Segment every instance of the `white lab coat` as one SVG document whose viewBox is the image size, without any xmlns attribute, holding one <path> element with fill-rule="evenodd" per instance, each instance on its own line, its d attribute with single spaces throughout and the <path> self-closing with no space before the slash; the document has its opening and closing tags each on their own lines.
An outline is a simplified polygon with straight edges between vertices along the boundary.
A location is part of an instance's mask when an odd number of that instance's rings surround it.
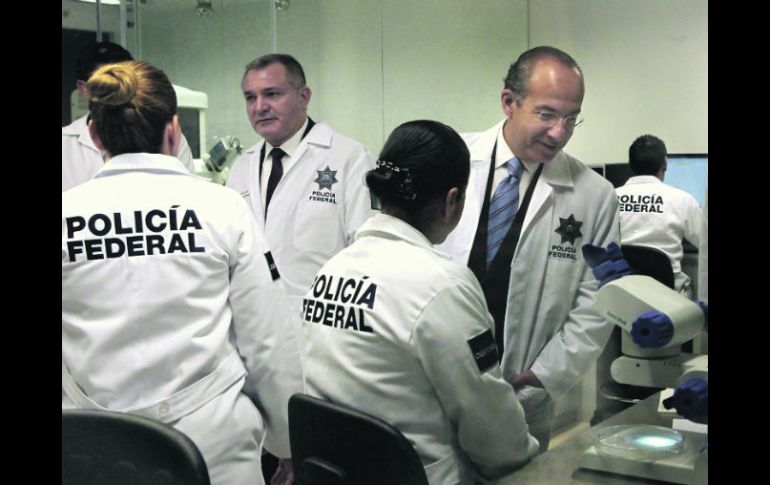
<svg viewBox="0 0 770 485">
<path fill-rule="evenodd" d="M 240 193 L 250 205 L 274 255 L 289 295 L 293 314 L 297 314 L 302 297 L 313 281 L 313 277 L 325 262 L 340 250 L 352 243 L 356 229 L 373 214 L 368 188 L 365 184 L 365 174 L 374 167 L 374 162 L 368 150 L 360 143 L 332 130 L 326 123 L 316 123 L 300 143 L 289 161 L 284 163 L 284 173 L 273 194 L 266 219 L 261 193 L 259 172 L 261 151 L 264 141 L 252 146 L 233 163 L 226 184 Z M 334 172 L 331 190 L 317 181 L 327 169 Z M 296 330 L 301 336 L 301 329 L 296 321 Z M 268 156 L 265 163 L 271 163 Z"/>
<path fill-rule="evenodd" d="M 237 193 L 190 174 L 178 160 L 161 154 L 123 154 L 109 160 L 91 180 L 62 194 L 62 351 L 63 385 L 62 408 L 101 408 L 145 415 L 179 427 L 197 443 L 206 461 L 214 483 L 259 483 L 261 444 L 280 457 L 289 457 L 287 403 L 290 395 L 301 390 L 301 373 L 297 367 L 298 349 L 293 333 L 287 330 L 286 299 L 280 278 L 273 280 L 267 263 L 265 242 L 246 204 Z M 68 375 L 77 384 L 74 392 L 68 384 Z"/>
<path fill-rule="evenodd" d="M 99 169 L 105 164 L 100 152 L 94 144 L 88 131 L 86 115 L 74 121 L 69 125 L 62 127 L 62 192 L 90 180 Z M 186 139 L 182 134 L 177 158 L 183 163 L 190 173 L 195 173 L 193 162 L 192 152 Z"/>
<path fill-rule="evenodd" d="M 355 243 L 341 252 L 324 265 L 303 303 L 303 319 L 307 348 L 306 352 L 305 387 L 306 393 L 350 406 L 383 419 L 398 428 L 415 447 L 431 484 L 473 484 L 476 470 L 489 479 L 501 476 L 529 460 L 537 450 L 537 441 L 528 434 L 521 406 L 511 386 L 503 380 L 494 353 L 486 355 L 490 360 L 479 366 L 468 341 L 487 332 L 486 347 L 495 348 L 492 333 L 493 323 L 477 280 L 468 268 L 451 262 L 448 255 L 437 252 L 421 233 L 403 221 L 380 213 L 365 222 L 358 232 Z M 372 332 L 361 331 L 369 326 Z M 344 322 L 345 328 L 334 324 Z"/>
<path fill-rule="evenodd" d="M 683 256 L 683 238 L 687 240 L 696 247 L 700 246 L 702 229 L 704 224 L 703 213 L 695 198 L 687 192 L 668 185 L 654 175 L 632 176 L 624 185 L 616 189 L 619 202 L 619 213 L 621 240 L 623 244 L 653 247 L 662 250 L 668 257 L 671 263 L 675 279 L 675 289 L 687 296 L 691 296 L 691 278 L 682 272 L 681 263 Z"/>
<path fill-rule="evenodd" d="M 588 243 L 606 247 L 609 242 L 618 241 L 617 201 L 611 184 L 573 157 L 561 151 L 553 160 L 546 162 L 530 202 L 512 261 L 505 322 L 504 351 L 501 364 L 505 376 L 531 369 L 543 384 L 546 390 L 525 386 L 518 394 L 526 412 L 530 430 L 541 442 L 547 442 L 553 418 L 553 401 L 575 385 L 598 357 L 610 335 L 612 326 L 592 308 L 598 284 L 582 256 L 581 247 Z M 470 147 L 471 169 L 464 211 L 458 226 L 438 248 L 453 255 L 455 262 L 467 264 L 483 205 L 493 148 L 503 121 L 485 132 L 462 135 Z M 563 242 L 559 233 L 555 232 L 571 214 L 580 225 L 581 236 L 574 241 Z"/>
</svg>

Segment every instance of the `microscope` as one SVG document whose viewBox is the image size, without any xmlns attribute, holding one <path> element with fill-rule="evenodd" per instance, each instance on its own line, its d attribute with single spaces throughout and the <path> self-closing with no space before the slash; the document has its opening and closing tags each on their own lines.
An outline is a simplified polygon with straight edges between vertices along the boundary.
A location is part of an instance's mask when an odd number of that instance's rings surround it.
<svg viewBox="0 0 770 485">
<path fill-rule="evenodd" d="M 708 356 L 681 352 L 681 345 L 707 329 L 708 309 L 702 302 L 689 299 L 651 277 L 635 274 L 629 266 L 617 244 L 611 242 L 607 249 L 586 244 L 582 249 L 584 257 L 600 283 L 593 307 L 609 321 L 621 329 L 621 355 L 612 362 L 610 370 L 613 379 L 622 384 L 673 389 L 673 393 L 660 403 L 662 408 L 675 410 L 677 414 L 695 423 L 708 424 Z M 608 441 L 620 442 L 622 436 L 629 441 L 608 452 L 600 450 L 602 443 L 588 449 L 581 460 L 581 467 L 663 480 L 678 483 L 703 483 L 704 475 L 707 483 L 707 449 L 702 435 L 685 434 L 655 426 L 640 425 L 632 429 L 628 426 L 615 426 L 617 432 Z M 654 455 L 657 450 L 625 445 L 651 437 L 670 437 L 682 441 L 673 452 Z"/>
<path fill-rule="evenodd" d="M 638 386 L 666 388 L 675 388 L 674 395 L 665 405 L 669 408 L 674 407 L 679 414 L 695 422 L 707 423 L 708 355 L 695 355 L 681 352 L 681 345 L 707 329 L 708 310 L 705 304 L 690 300 L 677 292 L 648 276 L 634 274 L 623 257 L 618 245 L 612 242 L 607 249 L 585 246 L 582 253 L 601 285 L 593 305 L 607 320 L 621 328 L 621 356 L 614 360 L 610 369 L 611 375 L 616 382 Z"/>
</svg>

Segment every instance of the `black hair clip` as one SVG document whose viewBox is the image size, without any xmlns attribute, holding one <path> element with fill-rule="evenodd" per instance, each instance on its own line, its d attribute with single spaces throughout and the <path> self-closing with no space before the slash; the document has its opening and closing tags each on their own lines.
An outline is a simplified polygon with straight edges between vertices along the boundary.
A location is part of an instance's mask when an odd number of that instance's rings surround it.
<svg viewBox="0 0 770 485">
<path fill-rule="evenodd" d="M 414 190 L 411 168 L 405 167 L 400 167 L 388 161 L 381 160 L 377 160 L 376 165 L 377 169 L 384 169 L 393 173 L 403 178 L 402 179 L 396 192 L 395 196 L 405 200 L 415 200 L 417 196 Z"/>
</svg>

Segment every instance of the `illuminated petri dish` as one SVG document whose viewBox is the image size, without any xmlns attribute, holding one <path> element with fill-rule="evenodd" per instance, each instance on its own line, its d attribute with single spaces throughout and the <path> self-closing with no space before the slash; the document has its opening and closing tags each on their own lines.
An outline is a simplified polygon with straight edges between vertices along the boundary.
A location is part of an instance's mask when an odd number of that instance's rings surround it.
<svg viewBox="0 0 770 485">
<path fill-rule="evenodd" d="M 598 453 L 602 455 L 613 456 L 641 461 L 651 461 L 679 454 L 683 448 L 684 436 L 676 430 L 659 426 L 647 425 L 619 425 L 601 429 L 594 439 L 594 444 Z"/>
</svg>

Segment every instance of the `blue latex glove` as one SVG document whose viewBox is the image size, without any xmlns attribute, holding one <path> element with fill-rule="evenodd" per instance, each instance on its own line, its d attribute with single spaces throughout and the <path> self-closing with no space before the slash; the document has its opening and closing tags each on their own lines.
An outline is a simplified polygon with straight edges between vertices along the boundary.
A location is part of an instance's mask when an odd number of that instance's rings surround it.
<svg viewBox="0 0 770 485">
<path fill-rule="evenodd" d="M 616 242 L 611 242 L 606 249 L 590 244 L 582 245 L 582 250 L 583 256 L 587 263 L 592 269 L 595 277 L 599 282 L 600 288 L 607 283 L 624 276 L 635 274 L 623 256 L 620 246 Z"/>
<path fill-rule="evenodd" d="M 674 328 L 671 319 L 663 313 L 657 310 L 650 310 L 641 314 L 632 322 L 631 331 L 631 336 L 634 342 L 641 348 L 659 348 L 664 346 L 670 342 L 674 333 Z"/>
<path fill-rule="evenodd" d="M 691 379 L 679 385 L 675 390 L 673 395 L 662 402 L 663 406 L 667 409 L 674 408 L 678 414 L 694 422 L 708 424 L 708 381 L 703 379 Z"/>
</svg>

